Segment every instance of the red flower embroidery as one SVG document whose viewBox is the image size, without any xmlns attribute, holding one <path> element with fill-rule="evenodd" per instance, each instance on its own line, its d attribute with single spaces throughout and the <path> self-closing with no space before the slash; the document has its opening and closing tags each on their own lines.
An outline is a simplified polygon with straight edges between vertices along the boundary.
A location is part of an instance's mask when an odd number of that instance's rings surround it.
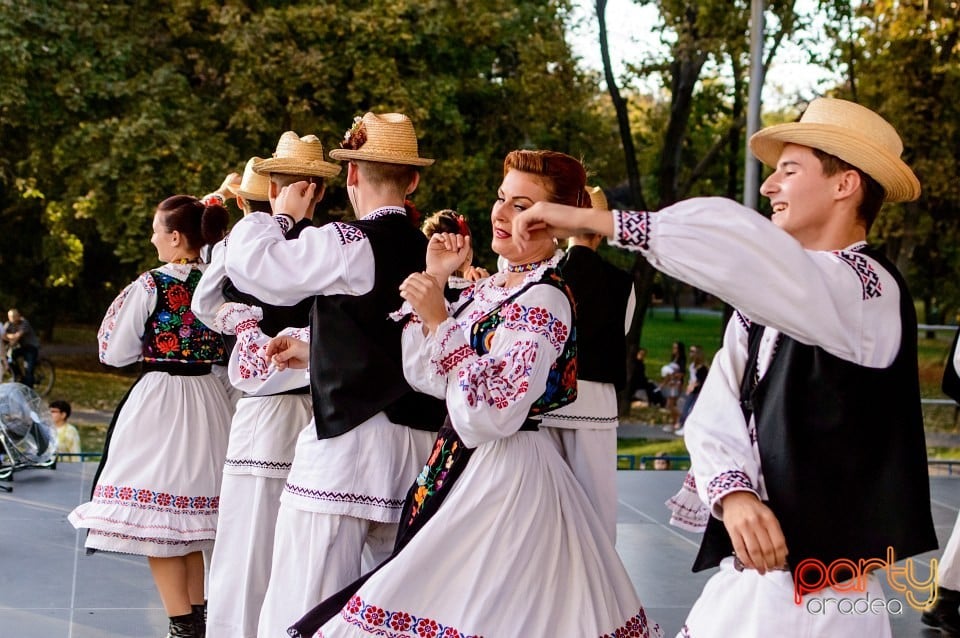
<svg viewBox="0 0 960 638">
<path fill-rule="evenodd" d="M 423 618 L 418 621 L 415 630 L 418 636 L 425 638 L 434 638 L 438 635 L 439 629 L 438 623 L 434 620 Z"/>
<path fill-rule="evenodd" d="M 169 287 L 167 291 L 167 299 L 171 309 L 175 311 L 184 306 L 190 306 L 190 295 L 187 289 L 182 284 L 174 284 Z"/>
<path fill-rule="evenodd" d="M 130 500 L 133 496 L 133 489 L 129 487 L 124 487 L 119 489 L 118 497 L 122 500 Z"/>
<path fill-rule="evenodd" d="M 149 490 L 138 490 L 136 497 L 136 501 L 143 503 L 150 503 L 153 499 L 153 492 Z"/>
<path fill-rule="evenodd" d="M 385 612 L 381 608 L 371 605 L 366 608 L 363 613 L 363 617 L 366 622 L 373 626 L 380 626 L 384 623 L 386 616 Z"/>
<path fill-rule="evenodd" d="M 451 627 L 447 627 L 442 634 L 442 638 L 463 638 L 463 634 L 459 631 Z"/>
<path fill-rule="evenodd" d="M 515 302 L 502 307 L 501 315 L 505 321 L 515 321 L 521 319 L 523 314 L 521 308 Z"/>
<path fill-rule="evenodd" d="M 207 507 L 208 501 L 207 497 L 203 496 L 199 496 L 194 498 L 193 509 L 203 509 Z"/>
<path fill-rule="evenodd" d="M 362 602 L 359 596 L 353 596 L 348 602 L 346 606 L 348 611 L 352 614 L 357 614 L 362 607 Z"/>
<path fill-rule="evenodd" d="M 177 336 L 170 332 L 164 332 L 157 335 L 156 340 L 157 348 L 161 353 L 166 354 L 178 349 L 179 343 Z"/>
<path fill-rule="evenodd" d="M 404 631 L 410 629 L 413 623 L 412 617 L 407 612 L 396 612 L 391 616 L 389 624 L 391 629 Z"/>
<path fill-rule="evenodd" d="M 542 307 L 529 308 L 528 322 L 537 327 L 546 326 L 550 319 L 550 313 Z"/>
<path fill-rule="evenodd" d="M 219 496 L 215 496 L 217 497 L 212 497 L 209 502 L 209 507 L 212 509 L 218 509 L 219 503 Z"/>
<path fill-rule="evenodd" d="M 178 508 L 184 509 L 189 507 L 190 501 L 189 497 L 183 496 L 177 496 L 174 500 L 174 506 Z"/>
<path fill-rule="evenodd" d="M 172 501 L 172 496 L 167 493 L 161 493 L 157 495 L 156 501 L 159 505 L 164 506 L 169 506 Z"/>
<path fill-rule="evenodd" d="M 186 310 L 181 317 L 181 321 L 183 325 L 187 325 L 188 326 L 193 324 L 196 319 L 194 314 L 190 310 Z"/>
</svg>

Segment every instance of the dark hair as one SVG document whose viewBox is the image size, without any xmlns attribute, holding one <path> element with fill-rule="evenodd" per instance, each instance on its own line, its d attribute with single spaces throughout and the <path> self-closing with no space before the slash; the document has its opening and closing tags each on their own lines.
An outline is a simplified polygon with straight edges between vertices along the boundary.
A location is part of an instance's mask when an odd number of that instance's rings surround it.
<svg viewBox="0 0 960 638">
<path fill-rule="evenodd" d="M 49 403 L 49 408 L 59 410 L 65 414 L 65 418 L 69 418 L 72 411 L 70 403 L 64 400 L 56 400 Z"/>
<path fill-rule="evenodd" d="M 157 209 L 161 221 L 168 232 L 179 231 L 185 238 L 189 248 L 198 250 L 206 244 L 213 244 L 224 238 L 229 222 L 229 212 L 221 205 L 205 205 L 195 197 L 187 195 L 175 195 L 162 201 Z"/>
<path fill-rule="evenodd" d="M 428 217 L 423 223 L 421 229 L 424 234 L 429 238 L 436 233 L 470 234 L 469 230 L 463 217 L 451 209 L 445 209 L 436 212 Z"/>
<path fill-rule="evenodd" d="M 272 206 L 268 200 L 266 201 L 250 199 L 245 198 L 244 201 L 251 212 L 263 212 L 272 215 Z"/>
<path fill-rule="evenodd" d="M 504 176 L 512 169 L 538 176 L 547 192 L 549 201 L 579 207 L 591 207 L 590 200 L 585 190 L 586 182 L 586 172 L 582 163 L 571 156 L 560 152 L 545 150 L 513 150 L 504 158 Z"/>
<path fill-rule="evenodd" d="M 885 189 L 877 181 L 862 170 L 831 154 L 816 148 L 812 148 L 812 152 L 820 161 L 823 174 L 828 177 L 850 170 L 856 171 L 860 176 L 863 187 L 863 195 L 857 210 L 858 216 L 865 224 L 867 232 L 869 231 L 880 210 L 885 198 Z"/>
</svg>

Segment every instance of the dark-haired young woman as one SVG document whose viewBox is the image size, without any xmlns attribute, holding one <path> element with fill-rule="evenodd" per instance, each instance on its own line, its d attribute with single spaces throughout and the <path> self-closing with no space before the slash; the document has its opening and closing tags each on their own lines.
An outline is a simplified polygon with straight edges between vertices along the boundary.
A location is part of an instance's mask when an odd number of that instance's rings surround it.
<svg viewBox="0 0 960 638">
<path fill-rule="evenodd" d="M 224 362 L 223 340 L 195 317 L 190 308 L 191 298 L 202 273 L 201 248 L 224 237 L 230 216 L 221 205 L 208 206 L 192 196 L 176 195 L 161 202 L 154 215 L 152 240 L 164 265 L 144 273 L 126 287 L 109 307 L 98 334 L 100 361 L 118 367 L 142 361 L 142 374 L 118 407 L 106 438 L 104 455 L 94 481 L 92 500 L 77 507 L 68 518 L 76 528 L 89 528 L 86 544 L 89 553 L 98 550 L 147 556 L 154 580 L 171 623 L 168 637 L 203 636 L 204 566 L 202 551 L 212 548 L 216 529 L 221 475 L 232 409 L 222 383 L 211 372 L 211 364 Z"/>
</svg>

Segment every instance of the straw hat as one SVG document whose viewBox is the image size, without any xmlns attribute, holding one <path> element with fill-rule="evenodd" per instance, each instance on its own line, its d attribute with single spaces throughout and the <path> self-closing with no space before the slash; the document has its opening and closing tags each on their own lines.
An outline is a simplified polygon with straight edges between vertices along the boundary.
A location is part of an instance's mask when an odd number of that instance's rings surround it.
<svg viewBox="0 0 960 638">
<path fill-rule="evenodd" d="M 607 199 L 601 187 L 597 186 L 586 186 L 585 190 L 589 196 L 592 208 L 596 209 L 609 210 L 609 207 Z"/>
<path fill-rule="evenodd" d="M 433 159 L 423 158 L 418 155 L 418 144 L 413 124 L 409 117 L 400 113 L 375 114 L 369 111 L 361 118 L 355 118 L 353 126 L 346 133 L 339 149 L 335 149 L 330 152 L 330 157 L 339 160 L 363 160 L 386 163 L 419 166 L 426 166 L 434 163 Z"/>
<path fill-rule="evenodd" d="M 239 186 L 229 185 L 228 189 L 235 195 L 251 201 L 269 201 L 269 191 L 270 181 L 268 176 L 259 174 L 255 172 L 255 166 L 264 160 L 258 157 L 252 157 L 247 162 Z"/>
<path fill-rule="evenodd" d="M 253 169 L 261 175 L 268 175 L 272 173 L 281 173 L 300 176 L 331 177 L 338 175 L 341 170 L 340 166 L 324 160 L 324 151 L 320 140 L 314 135 L 299 137 L 292 131 L 286 131 L 281 137 L 272 158 L 261 161 Z"/>
<path fill-rule="evenodd" d="M 792 143 L 818 149 L 835 156 L 858 168 L 876 180 L 885 190 L 885 202 L 913 201 L 920 196 L 920 183 L 912 171 L 900 158 L 903 148 L 902 141 L 894 128 L 878 114 L 860 105 L 840 99 L 818 98 L 810 103 L 798 122 L 775 125 L 755 133 L 750 139 L 750 147 L 756 157 L 769 166 L 775 167 L 785 144 Z"/>
</svg>

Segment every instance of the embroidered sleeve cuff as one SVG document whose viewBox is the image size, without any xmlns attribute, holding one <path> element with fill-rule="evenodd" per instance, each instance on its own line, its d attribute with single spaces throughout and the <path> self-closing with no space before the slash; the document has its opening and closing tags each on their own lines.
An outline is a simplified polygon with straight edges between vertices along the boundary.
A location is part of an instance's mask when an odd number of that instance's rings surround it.
<svg viewBox="0 0 960 638">
<path fill-rule="evenodd" d="M 449 373 L 455 370 L 466 360 L 476 356 L 475 351 L 466 341 L 457 322 L 451 318 L 447 318 L 437 329 L 432 338 L 433 343 L 430 358 L 430 364 L 436 374 L 445 378 Z"/>
<path fill-rule="evenodd" d="M 239 334 L 244 331 L 255 328 L 263 317 L 262 308 L 239 303 L 229 302 L 222 305 L 216 315 L 213 328 L 223 334 Z"/>
<path fill-rule="evenodd" d="M 749 491 L 759 495 L 750 478 L 746 473 L 740 470 L 730 470 L 721 473 L 710 480 L 707 486 L 707 491 L 708 501 L 713 512 L 719 518 L 721 518 L 722 510 L 720 506 L 721 499 L 732 492 L 741 491 Z"/>
<path fill-rule="evenodd" d="M 613 210 L 614 234 L 610 244 L 631 250 L 639 250 L 644 251 L 649 249 L 651 218 L 651 213 L 644 211 Z"/>
<path fill-rule="evenodd" d="M 295 224 L 294 218 L 288 214 L 279 213 L 272 216 L 273 218 L 281 230 L 285 236 Z"/>
</svg>

